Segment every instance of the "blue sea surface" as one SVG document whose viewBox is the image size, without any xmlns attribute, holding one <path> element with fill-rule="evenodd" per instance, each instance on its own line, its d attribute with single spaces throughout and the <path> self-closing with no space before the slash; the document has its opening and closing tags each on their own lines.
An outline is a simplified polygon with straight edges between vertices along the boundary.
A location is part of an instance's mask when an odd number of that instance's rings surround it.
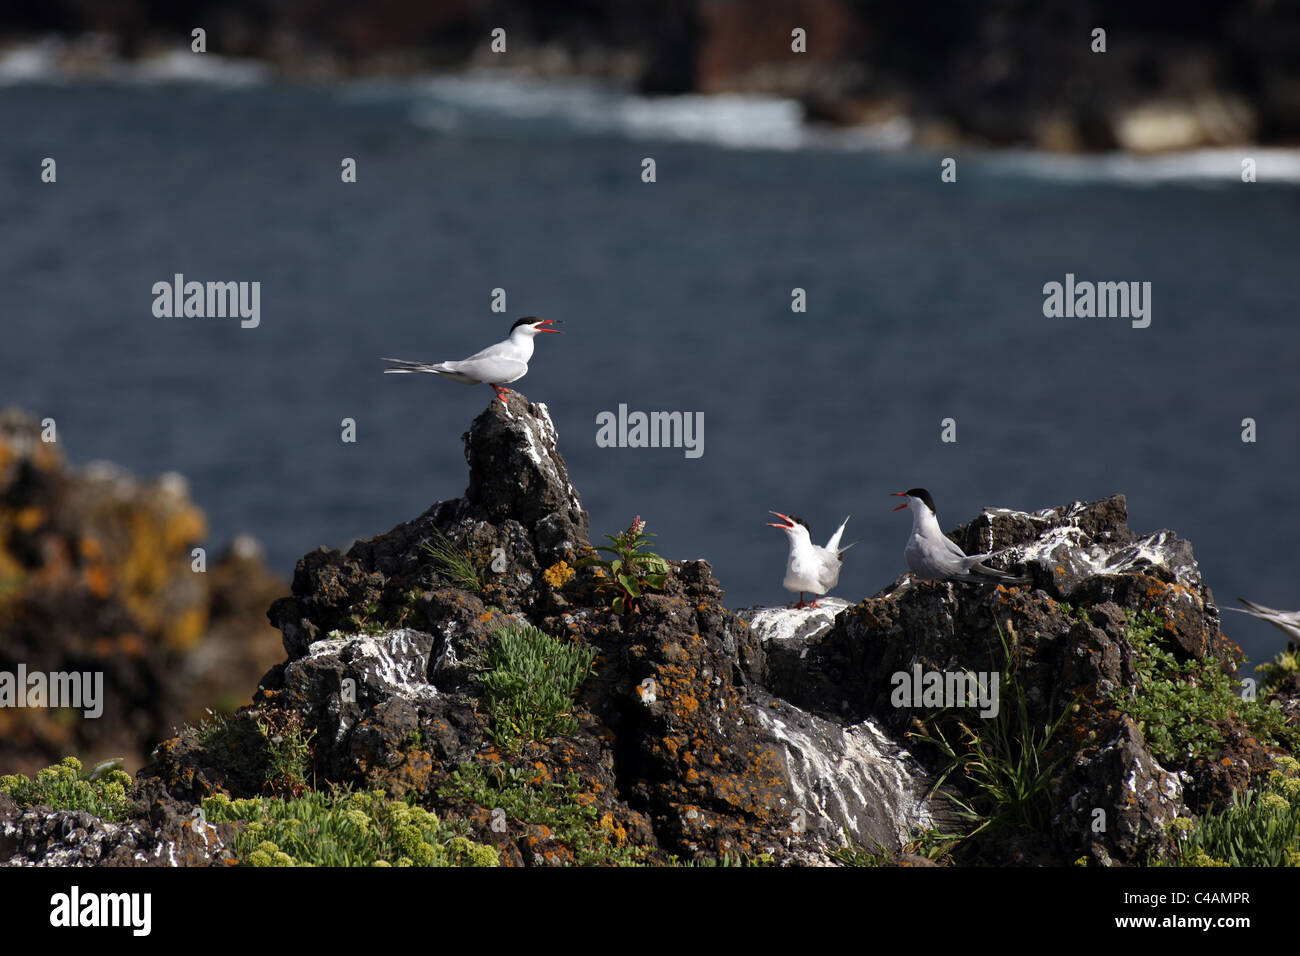
<svg viewBox="0 0 1300 956">
<path fill-rule="evenodd" d="M 1240 595 L 1277 607 L 1300 607 L 1297 276 L 1300 248 L 1300 188 L 1292 175 L 1241 183 L 1238 156 L 1200 157 L 1210 175 L 1133 174 L 1132 166 L 956 149 L 958 182 L 940 182 L 940 154 L 876 148 L 791 128 L 787 105 L 681 103 L 565 91 L 540 101 L 518 88 L 445 82 L 327 86 L 37 83 L 0 87 L 0 400 L 54 418 L 73 464 L 108 458 L 145 475 L 179 470 L 211 520 L 214 548 L 242 529 L 264 541 L 274 567 L 287 574 L 305 551 L 377 534 L 466 488 L 461 436 L 493 394 L 428 377 L 382 375 L 381 355 L 433 361 L 464 356 L 501 338 L 518 315 L 563 319 L 565 336 L 542 336 L 520 392 L 548 406 L 596 536 L 644 516 L 665 557 L 709 559 L 733 606 L 782 602 L 786 538 L 766 525 L 769 509 L 803 515 L 820 541 L 852 513 L 839 597 L 868 597 L 901 573 L 910 517 L 891 513 L 890 493 L 921 485 L 933 493 L 945 528 L 969 520 L 983 505 L 1035 509 L 1124 492 L 1135 532 L 1170 528 L 1193 542 L 1207 583 L 1224 606 Z M 261 282 L 261 325 L 244 330 L 237 319 L 155 318 L 151 287 L 173 277 Z M 1043 285 L 1075 278 L 1151 282 L 1152 323 L 1043 317 Z M 704 413 L 704 451 L 597 447 L 596 416 L 619 407 Z M 1268 625 L 1231 615 L 1224 627 L 1258 663 L 1285 645 Z M 41 158 L 57 159 L 57 184 L 39 182 Z M 342 158 L 357 159 L 358 182 L 341 183 Z M 356 419 L 357 442 L 340 441 L 342 419 Z M 1242 419 L 1257 421 L 1258 442 L 1242 443 Z M 956 419 L 957 442 L 940 442 L 943 419 Z M 495 288 L 506 289 L 508 313 L 490 311 Z M 793 289 L 806 290 L 807 312 L 791 311 Z M 644 158 L 655 159 L 656 182 L 641 181 Z"/>
</svg>

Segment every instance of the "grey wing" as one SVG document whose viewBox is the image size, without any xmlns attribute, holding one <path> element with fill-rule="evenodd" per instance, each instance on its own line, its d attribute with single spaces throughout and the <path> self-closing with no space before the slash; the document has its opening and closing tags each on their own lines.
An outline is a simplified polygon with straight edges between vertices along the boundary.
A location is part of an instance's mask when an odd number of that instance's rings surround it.
<svg viewBox="0 0 1300 956">
<path fill-rule="evenodd" d="M 942 543 L 948 553 L 953 556 L 965 560 L 969 560 L 969 558 L 961 548 L 950 538 L 945 535 L 942 538 Z M 977 556 L 977 558 L 988 557 L 986 556 Z"/>
<path fill-rule="evenodd" d="M 820 560 L 818 572 L 818 580 L 827 592 L 836 586 L 842 566 L 842 559 L 837 552 L 822 549 L 817 553 Z"/>
</svg>

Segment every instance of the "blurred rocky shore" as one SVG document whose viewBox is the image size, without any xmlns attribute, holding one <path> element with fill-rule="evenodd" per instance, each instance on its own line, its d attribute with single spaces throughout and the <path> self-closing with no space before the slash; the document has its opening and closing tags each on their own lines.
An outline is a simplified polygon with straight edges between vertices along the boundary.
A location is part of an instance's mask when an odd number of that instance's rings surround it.
<svg viewBox="0 0 1300 956">
<path fill-rule="evenodd" d="M 299 0 L 204 0 L 179 7 L 136 0 L 62 0 L 9 6 L 0 13 L 0 54 L 40 43 L 64 76 L 102 77 L 123 60 L 146 60 L 188 51 L 193 28 L 204 28 L 208 53 L 245 60 L 256 74 L 301 81 L 481 69 L 538 77 L 598 77 L 646 94 L 754 93 L 798 99 L 809 123 L 898 127 L 912 144 L 936 148 L 967 143 L 1072 152 L 1119 149 L 1139 153 L 1254 143 L 1283 146 L 1300 140 L 1300 6 L 1245 1 L 1197 4 L 1051 1 L 1027 6 L 1007 0 L 953 5 L 922 13 L 901 0 L 870 4 L 853 0 L 642 0 L 598 6 L 540 2 L 326 5 Z M 492 51 L 492 32 L 504 29 L 505 52 Z M 1097 29 L 1105 31 L 1103 52 L 1098 48 Z"/>
<path fill-rule="evenodd" d="M 72 707 L 0 705 L 0 769 L 30 772 L 73 752 L 91 760 L 121 757 L 131 769 L 140 766 L 153 746 L 185 722 L 200 722 L 207 709 L 230 710 L 249 701 L 259 675 L 278 658 L 278 633 L 265 622 L 265 607 L 288 589 L 265 567 L 257 541 L 239 536 L 222 553 L 204 554 L 199 565 L 193 549 L 207 547 L 205 515 L 190 499 L 186 479 L 173 472 L 149 482 L 107 462 L 70 469 L 52 432 L 30 414 L 11 408 L 0 411 L 0 673 L 103 673 L 101 714 L 91 719 Z"/>
</svg>

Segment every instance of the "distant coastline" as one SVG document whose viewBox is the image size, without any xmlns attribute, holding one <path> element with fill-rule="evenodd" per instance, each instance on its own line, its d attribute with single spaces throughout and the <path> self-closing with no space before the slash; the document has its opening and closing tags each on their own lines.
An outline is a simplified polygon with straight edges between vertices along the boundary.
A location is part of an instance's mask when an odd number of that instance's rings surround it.
<svg viewBox="0 0 1300 956">
<path fill-rule="evenodd" d="M 698 97 L 785 102 L 804 139 L 829 131 L 851 131 L 869 145 L 943 149 L 956 146 L 1028 149 L 1053 154 L 1166 154 L 1198 149 L 1300 146 L 1300 85 L 1290 81 L 1287 37 L 1300 37 L 1300 11 L 1280 9 L 1166 10 L 1154 21 L 1120 4 L 1103 3 L 1084 20 L 1070 5 L 1049 5 L 1030 21 L 1009 1 L 950 11 L 939 25 L 891 3 L 864 8 L 842 0 L 812 6 L 692 0 L 666 5 L 635 1 L 609 11 L 537 10 L 521 3 L 487 11 L 472 6 L 320 12 L 301 1 L 280 5 L 273 11 L 239 0 L 220 0 L 173 12 L 76 10 L 0 13 L 0 87 L 31 81 L 187 81 L 242 85 L 273 81 L 329 83 L 349 79 L 404 79 L 465 74 L 515 81 L 586 79 L 638 97 Z M 203 57 L 189 51 L 194 29 L 203 29 Z"/>
</svg>

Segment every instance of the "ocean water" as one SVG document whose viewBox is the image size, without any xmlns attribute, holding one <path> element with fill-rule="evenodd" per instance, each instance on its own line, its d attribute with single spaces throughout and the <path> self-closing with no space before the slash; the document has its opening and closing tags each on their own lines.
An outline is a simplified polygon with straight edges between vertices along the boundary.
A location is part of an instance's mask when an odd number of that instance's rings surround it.
<svg viewBox="0 0 1300 956">
<path fill-rule="evenodd" d="M 136 73 L 98 84 L 64 82 L 26 61 L 0 68 L 0 400 L 55 418 L 70 461 L 113 460 L 145 475 L 181 471 L 210 519 L 214 549 L 242 529 L 256 534 L 285 575 L 304 551 L 382 532 L 466 487 L 461 435 L 493 393 L 430 378 L 382 375 L 381 355 L 431 360 L 461 357 L 501 338 L 518 315 L 563 319 L 565 336 L 542 336 L 522 393 L 548 405 L 596 535 L 643 516 L 666 557 L 710 559 L 732 606 L 783 602 L 784 536 L 765 525 L 768 509 L 803 515 L 820 541 L 852 513 L 839 597 L 869 597 L 901 573 L 910 521 L 888 494 L 920 485 L 932 491 L 945 528 L 969 520 L 983 505 L 1033 509 L 1125 492 L 1134 531 L 1171 528 L 1191 540 L 1214 595 L 1300 608 L 1297 273 L 1300 250 L 1300 159 L 1286 151 L 1255 151 L 1260 182 L 1241 184 L 1238 151 L 1147 161 L 956 150 L 958 182 L 940 182 L 940 155 L 899 149 L 905 128 L 836 135 L 805 130 L 790 104 L 745 98 L 646 101 L 585 85 L 454 79 L 312 87 L 267 83 L 248 71 L 192 83 Z M 151 287 L 173 277 L 261 282 L 261 325 L 244 330 L 236 319 L 154 318 Z M 1138 330 L 1125 319 L 1044 318 L 1043 285 L 1077 279 L 1151 282 L 1151 326 Z M 597 415 L 628 410 L 704 413 L 703 451 L 597 447 Z M 1285 645 L 1270 626 L 1234 615 L 1224 624 L 1257 662 Z M 358 183 L 340 183 L 341 158 L 357 158 Z M 38 181 L 42 157 L 57 159 L 57 184 Z M 357 443 L 341 442 L 341 419 L 356 419 Z M 508 313 L 491 312 L 494 288 L 507 290 Z M 1245 417 L 1257 420 L 1258 442 L 1240 441 Z M 939 441 L 943 419 L 956 419 L 956 443 Z M 806 290 L 807 312 L 791 312 L 792 289 Z M 641 182 L 643 158 L 655 159 L 657 182 Z"/>
</svg>

